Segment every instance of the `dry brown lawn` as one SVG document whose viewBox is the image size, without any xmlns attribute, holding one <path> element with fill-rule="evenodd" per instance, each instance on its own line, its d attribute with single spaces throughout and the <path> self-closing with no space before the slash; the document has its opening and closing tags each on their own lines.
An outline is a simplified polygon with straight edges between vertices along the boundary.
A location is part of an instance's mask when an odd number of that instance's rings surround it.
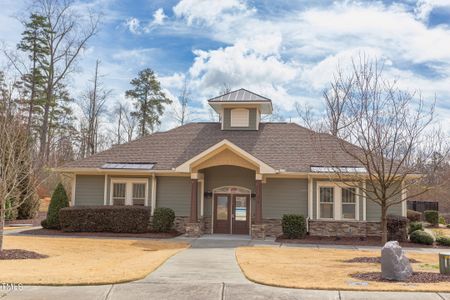
<svg viewBox="0 0 450 300">
<path fill-rule="evenodd" d="M 3 228 L 5 231 L 12 230 L 23 229 L 28 228 L 32 228 L 32 226 L 6 226 Z"/>
<path fill-rule="evenodd" d="M 6 249 L 23 249 L 48 255 L 48 258 L 40 259 L 14 260 L 0 260 L 0 282 L 19 283 L 33 285 L 81 285 L 104 284 L 126 282 L 141 279 L 153 271 L 173 255 L 189 246 L 187 243 L 149 240 L 123 240 L 76 238 L 50 238 L 36 237 L 4 236 L 4 244 Z"/>
<path fill-rule="evenodd" d="M 344 261 L 357 257 L 375 257 L 380 255 L 380 251 L 368 251 L 321 249 L 289 248 L 261 247 L 243 247 L 237 249 L 236 254 L 237 260 L 246 277 L 250 280 L 258 283 L 275 286 L 295 288 L 313 289 L 385 291 L 450 291 L 450 282 L 430 283 L 415 283 L 381 282 L 369 281 L 367 285 L 358 285 L 361 281 L 350 276 L 355 273 L 374 272 L 380 272 L 381 264 L 363 263 L 345 263 Z M 438 272 L 438 254 L 417 254 L 408 253 L 407 257 L 417 259 L 418 263 L 413 264 L 413 270 L 417 271 Z"/>
</svg>

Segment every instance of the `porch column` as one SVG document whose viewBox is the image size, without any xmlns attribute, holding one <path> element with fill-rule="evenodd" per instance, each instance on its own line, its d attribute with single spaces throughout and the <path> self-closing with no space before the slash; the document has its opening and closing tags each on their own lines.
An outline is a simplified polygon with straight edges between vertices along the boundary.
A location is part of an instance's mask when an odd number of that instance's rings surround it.
<svg viewBox="0 0 450 300">
<path fill-rule="evenodd" d="M 255 219 L 255 224 L 262 224 L 262 176 L 258 174 L 257 173 L 256 180 L 255 188 L 256 190 L 256 196 Z"/>
<path fill-rule="evenodd" d="M 191 178 L 191 203 L 190 218 L 190 222 L 193 223 L 197 223 L 198 221 L 198 209 L 197 205 L 198 185 L 198 179 L 196 178 Z"/>
</svg>

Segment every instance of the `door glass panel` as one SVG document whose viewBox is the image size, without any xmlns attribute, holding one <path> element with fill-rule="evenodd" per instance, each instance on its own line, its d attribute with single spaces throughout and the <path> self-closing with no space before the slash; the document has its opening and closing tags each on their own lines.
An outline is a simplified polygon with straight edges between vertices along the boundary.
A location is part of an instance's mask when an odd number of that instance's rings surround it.
<svg viewBox="0 0 450 300">
<path fill-rule="evenodd" d="M 238 221 L 246 221 L 247 219 L 247 197 L 240 196 L 236 196 L 235 199 L 235 220 Z"/>
<path fill-rule="evenodd" d="M 218 196 L 217 199 L 217 220 L 228 220 L 228 196 Z"/>
</svg>

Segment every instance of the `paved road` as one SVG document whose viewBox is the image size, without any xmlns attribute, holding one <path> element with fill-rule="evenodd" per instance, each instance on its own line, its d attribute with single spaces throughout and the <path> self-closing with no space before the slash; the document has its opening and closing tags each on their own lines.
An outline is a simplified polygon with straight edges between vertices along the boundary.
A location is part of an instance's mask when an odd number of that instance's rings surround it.
<svg viewBox="0 0 450 300">
<path fill-rule="evenodd" d="M 14 291 L 6 293 L 1 299 L 94 299 L 108 300 L 125 299 L 156 299 L 160 300 L 207 299 L 248 299 L 318 299 L 322 300 L 331 299 L 341 300 L 360 299 L 377 299 L 389 300 L 393 299 L 424 300 L 450 300 L 450 294 L 440 293 L 391 293 L 369 292 L 326 291 L 279 288 L 260 285 L 248 281 L 241 272 L 235 260 L 235 247 L 264 243 L 271 244 L 271 242 L 257 242 L 242 238 L 235 238 L 215 236 L 206 236 L 199 239 L 189 239 L 193 247 L 175 255 L 158 269 L 147 277 L 139 281 L 124 284 L 97 286 L 67 287 L 27 286 L 21 291 Z"/>
</svg>

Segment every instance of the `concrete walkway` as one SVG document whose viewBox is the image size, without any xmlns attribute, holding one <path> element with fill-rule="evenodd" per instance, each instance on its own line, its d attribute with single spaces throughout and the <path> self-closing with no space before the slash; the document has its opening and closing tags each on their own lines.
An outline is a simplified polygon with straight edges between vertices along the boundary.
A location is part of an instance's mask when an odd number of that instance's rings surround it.
<svg viewBox="0 0 450 300">
<path fill-rule="evenodd" d="M 440 293 L 392 293 L 370 292 L 325 291 L 292 289 L 271 287 L 252 283 L 245 278 L 236 262 L 235 255 L 235 248 L 240 246 L 265 244 L 277 246 L 273 241 L 253 241 L 246 237 L 226 236 L 205 236 L 197 239 L 176 238 L 191 243 L 192 247 L 179 253 L 171 258 L 153 273 L 141 280 L 132 283 L 97 286 L 63 287 L 23 287 L 22 291 L 2 292 L 0 285 L 0 299 L 7 299 L 100 299 L 104 300 L 117 299 L 182 299 L 246 299 L 334 299 L 338 300 L 351 299 L 378 299 L 389 300 L 393 299 L 424 300 L 450 300 L 450 294 Z"/>
</svg>

